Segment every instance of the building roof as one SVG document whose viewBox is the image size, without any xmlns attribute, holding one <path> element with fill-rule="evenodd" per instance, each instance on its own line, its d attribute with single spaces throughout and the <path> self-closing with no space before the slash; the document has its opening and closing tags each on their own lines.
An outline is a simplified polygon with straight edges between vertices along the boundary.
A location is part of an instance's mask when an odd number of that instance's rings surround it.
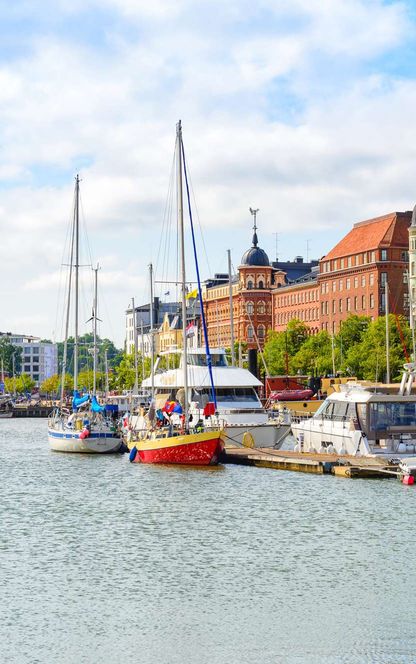
<svg viewBox="0 0 416 664">
<path fill-rule="evenodd" d="M 411 220 L 411 212 L 393 212 L 389 214 L 354 224 L 353 228 L 322 260 L 327 260 L 355 254 L 393 244 L 397 246 L 408 246 L 408 230 Z"/>
<path fill-rule="evenodd" d="M 245 252 L 242 257 L 241 261 L 241 265 L 248 266 L 270 266 L 269 259 L 265 251 L 258 246 L 258 239 L 256 230 L 257 230 L 256 224 L 254 224 L 254 232 L 252 240 L 252 247 Z"/>
</svg>

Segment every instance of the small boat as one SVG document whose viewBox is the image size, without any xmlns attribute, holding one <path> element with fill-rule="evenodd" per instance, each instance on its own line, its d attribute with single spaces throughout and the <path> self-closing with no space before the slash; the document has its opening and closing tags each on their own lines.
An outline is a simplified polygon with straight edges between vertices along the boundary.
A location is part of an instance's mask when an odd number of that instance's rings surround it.
<svg viewBox="0 0 416 664">
<path fill-rule="evenodd" d="M 308 419 L 292 416 L 292 431 L 297 443 L 295 450 L 302 452 L 334 453 L 340 455 L 367 456 L 380 456 L 390 458 L 414 457 L 416 450 L 416 394 L 412 393 L 412 387 L 416 374 L 416 363 L 404 364 L 404 371 L 399 389 L 393 394 L 388 386 L 363 385 L 356 383 L 348 383 L 340 386 L 340 391 L 329 395 L 314 415 Z"/>
<path fill-rule="evenodd" d="M 309 389 L 296 389 L 290 390 L 274 391 L 270 393 L 269 398 L 270 401 L 297 401 L 310 400 L 314 394 L 313 390 Z"/>
<path fill-rule="evenodd" d="M 179 120 L 176 133 L 176 149 L 178 218 L 181 264 L 182 318 L 183 346 L 183 396 L 182 403 L 178 402 L 173 405 L 171 411 L 175 410 L 181 415 L 178 425 L 169 420 L 169 414 L 161 419 L 155 419 L 156 411 L 153 404 L 147 417 L 151 426 L 151 430 L 142 430 L 131 451 L 130 461 L 147 463 L 192 465 L 199 466 L 214 465 L 218 463 L 223 447 L 224 431 L 219 427 L 207 430 L 191 431 L 189 425 L 189 412 L 187 362 L 187 314 L 186 291 L 185 252 L 183 205 L 182 174 L 185 177 L 188 195 L 187 199 L 195 259 L 196 251 L 191 211 L 181 124 Z M 210 379 L 211 404 L 215 411 L 216 399 L 212 368 L 212 360 L 207 336 L 198 265 L 196 261 L 196 268 L 206 350 L 207 368 Z M 154 396 L 154 346 L 152 342 L 152 366 L 151 377 L 152 399 Z M 153 301 L 152 272 L 151 266 L 151 301 Z M 150 326 L 153 330 L 153 320 Z"/>
<path fill-rule="evenodd" d="M 181 434 L 174 436 L 169 434 L 165 435 L 155 433 L 151 436 L 136 443 L 132 449 L 131 460 L 135 462 L 168 464 L 195 465 L 201 466 L 217 464 L 223 448 L 222 436 L 217 431 L 209 432 Z"/>
<path fill-rule="evenodd" d="M 51 414 L 48 421 L 48 438 L 51 450 L 60 452 L 98 454 L 116 452 L 121 448 L 121 440 L 117 432 L 115 422 L 104 406 L 99 405 L 96 392 L 97 332 L 97 281 L 98 265 L 95 271 L 95 293 L 92 317 L 94 342 L 93 353 L 93 389 L 92 394 L 81 395 L 78 391 L 78 292 L 79 280 L 78 276 L 79 264 L 79 178 L 77 174 L 75 188 L 75 206 L 71 231 L 72 242 L 69 267 L 68 294 L 66 309 L 66 320 L 64 350 L 62 371 L 60 404 Z M 66 369 L 72 280 L 73 268 L 75 272 L 75 307 L 74 360 L 74 391 L 71 410 L 64 406 L 64 381 Z"/>
</svg>

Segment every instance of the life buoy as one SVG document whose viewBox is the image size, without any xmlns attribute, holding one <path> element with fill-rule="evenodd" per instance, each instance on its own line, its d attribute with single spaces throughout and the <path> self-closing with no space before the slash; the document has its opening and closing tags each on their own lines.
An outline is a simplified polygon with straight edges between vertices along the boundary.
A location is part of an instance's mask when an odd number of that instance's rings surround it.
<svg viewBox="0 0 416 664">
<path fill-rule="evenodd" d="M 249 448 L 254 448 L 255 444 L 254 438 L 252 434 L 251 433 L 246 431 L 243 435 L 242 442 L 243 446 Z"/>
<path fill-rule="evenodd" d="M 79 437 L 80 439 L 84 439 L 88 437 L 90 433 L 88 428 L 85 428 L 80 432 Z"/>
</svg>

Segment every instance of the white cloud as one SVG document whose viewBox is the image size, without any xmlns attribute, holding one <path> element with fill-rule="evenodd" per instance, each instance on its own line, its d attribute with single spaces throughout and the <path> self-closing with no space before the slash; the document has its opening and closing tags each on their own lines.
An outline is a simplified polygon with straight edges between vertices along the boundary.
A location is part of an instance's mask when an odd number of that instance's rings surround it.
<svg viewBox="0 0 416 664">
<path fill-rule="evenodd" d="M 122 310 L 132 296 L 144 290 L 148 261 L 155 260 L 164 213 L 173 150 L 175 121 L 182 116 L 186 151 L 202 223 L 216 239 L 205 238 L 211 251 L 218 252 L 218 230 L 239 229 L 237 252 L 242 252 L 249 239 L 248 205 L 260 206 L 260 238 L 278 230 L 283 234 L 339 227 L 340 234 L 352 221 L 386 211 L 408 208 L 413 200 L 415 80 L 397 80 L 383 72 L 383 62 L 375 61 L 370 74 L 359 65 L 403 46 L 415 30 L 402 3 L 356 0 L 290 0 L 250 2 L 133 2 L 129 0 L 91 0 L 81 3 L 53 3 L 55 13 L 64 21 L 96 10 L 97 22 L 89 42 L 69 29 L 65 36 L 49 22 L 47 31 L 35 26 L 33 41 L 22 54 L 0 65 L 0 182 L 4 182 L 0 200 L 0 259 L 14 290 L 30 297 L 31 321 L 50 319 L 39 314 L 54 299 L 73 195 L 73 175 L 80 170 L 82 202 L 94 259 L 103 263 L 102 281 L 120 318 L 114 325 L 119 342 L 123 333 Z M 9 293 L 10 324 L 19 303 Z M 102 11 L 112 11 L 114 20 L 100 25 Z M 31 15 L 31 5 L 20 3 L 19 11 Z M 104 264 L 110 248 L 111 265 Z M 46 2 L 45 13 L 53 6 Z"/>
</svg>

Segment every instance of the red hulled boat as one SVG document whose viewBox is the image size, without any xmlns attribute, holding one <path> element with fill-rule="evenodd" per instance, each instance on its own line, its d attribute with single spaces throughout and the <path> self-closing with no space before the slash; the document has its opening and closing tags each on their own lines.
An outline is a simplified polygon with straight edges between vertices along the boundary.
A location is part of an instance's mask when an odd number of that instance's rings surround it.
<svg viewBox="0 0 416 664">
<path fill-rule="evenodd" d="M 157 435 L 137 441 L 132 449 L 131 458 L 132 462 L 139 463 L 177 464 L 205 466 L 206 465 L 214 465 L 218 463 L 220 455 L 224 448 L 222 431 L 182 434 L 170 436 Z"/>
</svg>

